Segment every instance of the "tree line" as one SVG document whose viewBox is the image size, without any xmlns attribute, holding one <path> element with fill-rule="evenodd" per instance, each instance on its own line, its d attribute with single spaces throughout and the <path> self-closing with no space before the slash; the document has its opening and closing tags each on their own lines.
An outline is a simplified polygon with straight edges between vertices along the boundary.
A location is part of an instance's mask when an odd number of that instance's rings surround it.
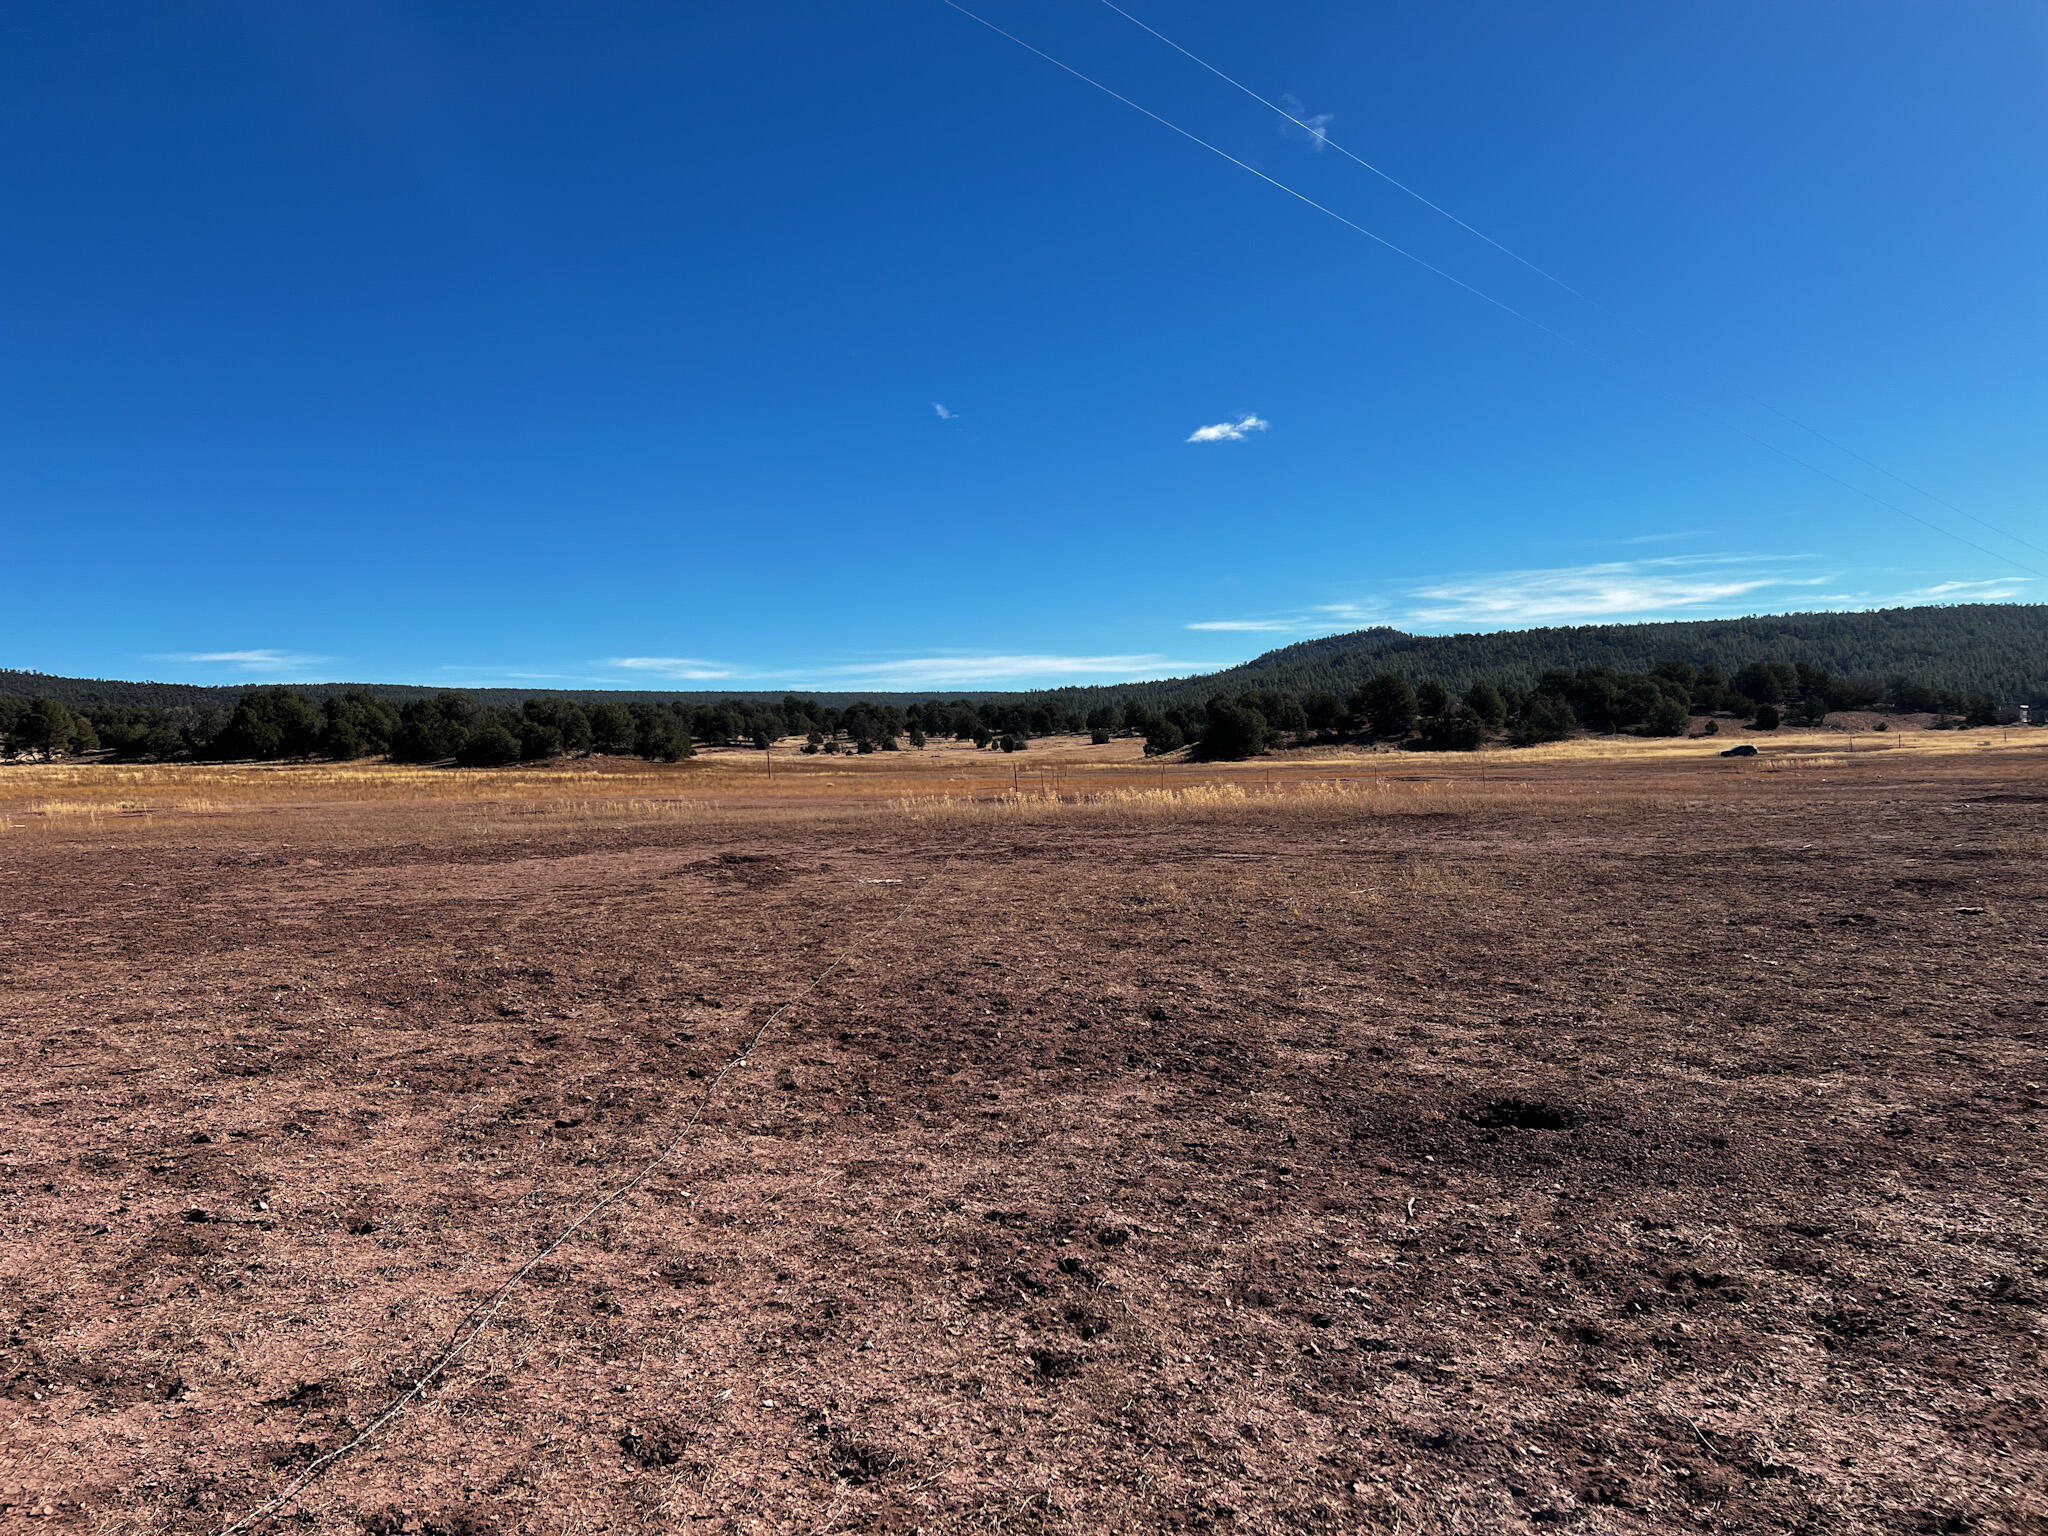
<svg viewBox="0 0 2048 1536">
<path fill-rule="evenodd" d="M 2000 709 L 1987 694 L 1964 696 L 1899 675 L 1882 682 L 1842 678 L 1807 662 L 1753 661 L 1730 676 L 1720 666 L 1667 659 L 1638 674 L 1600 666 L 1549 669 L 1528 689 L 1477 679 L 1459 697 L 1434 679 L 1416 686 L 1394 671 L 1379 672 L 1349 693 L 1255 689 L 1149 714 L 1145 731 L 1148 753 L 1172 752 L 1192 743 L 1203 757 L 1238 759 L 1282 745 L 1353 740 L 1440 751 L 1475 750 L 1494 739 L 1521 746 L 1566 739 L 1582 732 L 1670 737 L 1690 735 L 1699 716 L 1703 735 L 1719 732 L 1719 718 L 1772 731 L 1789 721 L 1816 725 L 1836 710 L 1935 714 L 1937 727 L 1990 726 L 2019 713 Z"/>
<path fill-rule="evenodd" d="M 1148 755 L 1182 751 L 1218 760 L 1241 759 L 1279 746 L 1357 741 L 1435 750 L 1474 750 L 1496 738 L 1517 746 L 1559 740 L 1584 732 L 1685 736 L 1700 716 L 1711 734 L 1722 717 L 1768 731 L 1846 709 L 1935 715 L 1941 726 L 1985 726 L 2007 716 L 1987 693 L 1964 695 L 1899 674 L 1883 681 L 1847 679 L 1809 662 L 1754 661 L 1728 675 L 1718 664 L 1667 659 L 1640 673 L 1595 666 L 1548 669 L 1527 689 L 1480 678 L 1457 695 L 1432 678 L 1415 685 L 1397 671 L 1381 671 L 1347 693 L 1256 688 L 1155 709 L 1139 699 L 1103 700 L 1086 709 L 1063 709 L 1033 696 L 836 705 L 792 694 L 776 700 L 740 696 L 712 703 L 535 697 L 515 706 L 483 703 L 463 692 L 447 691 L 397 702 L 361 687 L 316 698 L 284 685 L 244 691 L 231 704 L 99 705 L 77 710 L 55 698 L 0 694 L 0 756 L 52 758 L 97 753 L 134 761 L 389 757 L 396 762 L 483 767 L 590 752 L 678 762 L 701 745 L 769 747 L 796 736 L 805 754 L 923 749 L 934 736 L 999 751 L 1024 751 L 1034 738 L 1086 731 L 1097 744 L 1118 735 L 1143 737 Z"/>
<path fill-rule="evenodd" d="M 0 754 L 49 758 L 99 753 L 134 761 L 389 757 L 392 761 L 485 767 L 587 752 L 673 761 L 691 757 L 699 745 L 769 747 L 775 742 L 799 736 L 803 753 L 864 753 L 922 748 L 936 735 L 995 750 L 1022 751 L 1032 738 L 1087 729 L 1083 718 L 1023 699 L 898 704 L 858 701 L 841 707 L 789 694 L 778 701 L 738 697 L 708 704 L 641 700 L 585 702 L 553 696 L 530 698 L 515 706 L 486 704 L 461 691 L 445 691 L 399 703 L 361 687 L 317 699 L 300 690 L 279 686 L 247 690 L 228 704 L 104 704 L 75 709 L 56 698 L 0 694 Z"/>
</svg>

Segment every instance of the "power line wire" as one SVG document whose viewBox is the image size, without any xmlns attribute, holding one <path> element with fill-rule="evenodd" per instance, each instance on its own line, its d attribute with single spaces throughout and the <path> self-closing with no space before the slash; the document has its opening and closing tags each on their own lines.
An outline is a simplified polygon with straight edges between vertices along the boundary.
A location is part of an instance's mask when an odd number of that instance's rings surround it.
<svg viewBox="0 0 2048 1536">
<path fill-rule="evenodd" d="M 1620 321 L 1646 340 L 1663 341 L 1657 336 L 1455 214 L 1331 137 L 1326 130 L 1276 103 L 1111 0 L 1100 0 L 1101 4 L 1178 53 L 1432 211 L 1568 293 Z M 2022 547 L 2048 556 L 2048 548 L 2030 541 L 1919 486 L 1738 384 L 1736 389 L 1756 405 L 1830 447 L 1931 502 Z"/>
<path fill-rule="evenodd" d="M 944 4 L 1028 52 L 1211 153 L 1243 170 L 1330 218 L 1516 319 L 1541 331 L 1562 343 L 1619 371 L 1621 366 L 1614 360 L 1502 301 L 1442 268 L 1411 252 L 1293 187 L 1244 161 L 1117 91 L 1100 81 L 962 5 L 958 0 L 941 0 Z M 1782 447 L 1731 423 L 1712 411 L 1699 407 L 1693 407 L 1704 418 L 1853 493 L 1920 526 L 2035 577 L 2048 580 L 2048 574 L 2010 556 L 1988 548 L 1820 467 Z M 1764 402 L 1758 401 L 1779 416 L 1824 441 L 1832 441 L 1814 429 L 1806 427 L 1788 414 Z M 2016 543 L 2027 543 L 1986 522 L 1987 527 Z M 1499 243 L 1473 229 L 1475 235 L 1493 245 Z M 1443 215 L 1467 229 L 1472 228 L 1448 213 Z M 1273 108 L 1292 121 L 1301 122 L 1278 108 Z M 1538 271 L 1543 270 L 1517 256 L 1518 260 Z M 1553 278 L 1553 282 L 1577 294 L 1569 286 Z M 1973 521 L 1984 522 L 1971 514 L 1962 513 Z M 1890 476 L 1916 490 L 1898 476 Z M 1421 201 L 1429 201 L 1411 193 Z M 1872 464 L 1883 473 L 1891 474 Z"/>
<path fill-rule="evenodd" d="M 1099 0 L 1106 7 L 1283 118 L 1416 201 L 1575 297 L 1592 302 L 1586 295 L 1526 257 L 1467 222 L 1396 177 L 1334 140 L 1321 128 L 1291 112 L 1162 33 L 1111 0 Z"/>
<path fill-rule="evenodd" d="M 1519 320 L 1550 335 L 1566 345 L 1586 350 L 1577 342 L 1471 284 L 1271 176 L 1012 33 L 953 0 L 941 0 L 952 9 L 1142 115 L 1404 258 Z"/>
</svg>

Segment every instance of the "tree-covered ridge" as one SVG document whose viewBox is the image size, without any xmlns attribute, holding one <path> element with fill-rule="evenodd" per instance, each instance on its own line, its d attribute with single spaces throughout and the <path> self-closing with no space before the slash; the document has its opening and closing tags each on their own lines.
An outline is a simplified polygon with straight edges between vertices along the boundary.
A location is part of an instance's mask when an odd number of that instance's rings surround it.
<svg viewBox="0 0 2048 1536">
<path fill-rule="evenodd" d="M 1957 697 L 1985 695 L 2002 705 L 2048 706 L 2048 605 L 1972 604 L 1617 625 L 1563 627 L 1424 637 L 1384 627 L 1299 642 L 1217 673 L 1101 689 L 1056 690 L 1050 697 L 1079 700 L 1105 693 L 1141 699 L 1155 708 L 1254 688 L 1347 694 L 1381 671 L 1397 672 L 1415 684 L 1435 682 L 1458 695 L 1480 680 L 1527 690 L 1553 669 L 1607 668 L 1618 673 L 1649 674 L 1661 660 L 1718 666 L 1730 675 L 1753 662 L 1804 662 L 1845 678 L 1876 681 L 1902 675 Z"/>
<path fill-rule="evenodd" d="M 1215 673 L 1118 685 L 964 694 L 972 702 L 1025 699 L 1083 715 L 1100 703 L 1137 701 L 1155 710 L 1257 688 L 1347 694 L 1381 671 L 1396 671 L 1416 685 L 1433 680 L 1459 696 L 1479 679 L 1526 690 L 1553 668 L 1605 667 L 1620 673 L 1647 673 L 1663 660 L 1718 666 L 1731 675 L 1753 661 L 1802 661 L 1846 678 L 1879 680 L 1902 674 L 1958 697 L 1986 695 L 1999 704 L 2048 707 L 2048 605 L 1970 604 L 1635 624 L 1564 627 L 1427 637 L 1382 627 L 1300 642 Z M 0 693 L 56 699 L 77 711 L 106 706 L 141 706 L 165 709 L 226 709 L 263 685 L 202 685 L 75 678 L 0 669 Z M 726 701 L 779 702 L 784 692 L 468 689 L 459 690 L 483 707 L 519 707 L 530 696 L 594 703 L 715 705 Z M 328 682 L 297 685 L 317 705 L 334 695 L 363 692 L 400 704 L 432 697 L 443 690 L 425 686 Z M 904 708 L 926 700 L 922 693 L 811 692 L 802 696 L 817 706 L 846 708 L 861 702 Z"/>
</svg>

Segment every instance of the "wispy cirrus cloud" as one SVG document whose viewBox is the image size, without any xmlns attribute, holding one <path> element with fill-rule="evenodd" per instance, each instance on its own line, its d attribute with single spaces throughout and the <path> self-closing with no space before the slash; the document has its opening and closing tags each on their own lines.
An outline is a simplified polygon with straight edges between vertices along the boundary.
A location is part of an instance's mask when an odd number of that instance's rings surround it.
<svg viewBox="0 0 2048 1536">
<path fill-rule="evenodd" d="M 987 687 L 1137 680 L 1213 669 L 1221 664 L 1213 660 L 1183 660 L 1155 653 L 1095 654 L 948 651 L 922 656 L 885 656 L 862 660 L 746 667 L 698 658 L 672 657 L 619 657 L 601 664 L 613 673 L 596 681 L 619 685 L 627 679 L 725 683 L 748 689 L 788 689 L 908 691 L 926 688 Z"/>
<path fill-rule="evenodd" d="M 1777 569 L 1727 556 L 1684 556 L 1650 560 L 1605 562 L 1557 569 L 1511 571 L 1422 584 L 1412 591 L 1407 617 L 1415 622 L 1437 626 L 1503 627 L 1512 625 L 1685 614 L 1769 590 L 1818 586 L 1826 577 L 1793 577 Z"/>
<path fill-rule="evenodd" d="M 814 670 L 804 675 L 833 679 L 839 687 L 864 684 L 893 690 L 926 687 L 991 686 L 1008 683 L 1134 680 L 1214 668 L 1215 662 L 1179 660 L 1156 654 L 1077 655 L 1054 653 L 951 653 L 939 655 L 836 664 Z"/>
<path fill-rule="evenodd" d="M 2031 585 L 2028 577 L 2012 577 L 1990 580 L 1969 581 L 1956 580 L 1939 583 L 1897 595 L 1894 602 L 1950 603 L 1985 602 L 2010 600 L 2026 595 Z"/>
<path fill-rule="evenodd" d="M 1189 443 L 1201 443 L 1244 440 L 1250 433 L 1267 431 L 1270 423 L 1254 414 L 1247 413 L 1234 420 L 1199 427 L 1184 440 Z"/>
<path fill-rule="evenodd" d="M 236 671 L 250 673 L 286 673 L 325 663 L 335 659 L 327 656 L 275 648 L 253 648 L 249 649 L 191 653 L 167 653 L 158 659 L 198 665 L 224 666 Z"/>
<path fill-rule="evenodd" d="M 1319 604 L 1290 615 L 1242 619 L 1220 619 L 1189 622 L 1183 626 L 1193 631 L 1293 634 L 1325 634 L 1387 623 L 1388 619 L 1383 608 L 1355 603 Z"/>
<path fill-rule="evenodd" d="M 641 656 L 613 658 L 606 660 L 605 666 L 644 676 L 687 681 L 714 681 L 736 679 L 746 675 L 739 669 L 726 664 L 697 658 Z"/>
<path fill-rule="evenodd" d="M 1606 562 L 1425 579 L 1385 597 L 1367 601 L 1323 604 L 1275 615 L 1199 620 L 1185 626 L 1190 629 L 1313 636 L 1384 624 L 1411 629 L 1469 628 L 1482 629 L 1633 618 L 1682 617 L 1752 605 L 1742 602 L 1775 592 L 1813 602 L 1812 589 L 1837 578 L 1810 573 L 1811 568 L 1789 560 L 1733 555 L 1697 555 Z"/>
</svg>

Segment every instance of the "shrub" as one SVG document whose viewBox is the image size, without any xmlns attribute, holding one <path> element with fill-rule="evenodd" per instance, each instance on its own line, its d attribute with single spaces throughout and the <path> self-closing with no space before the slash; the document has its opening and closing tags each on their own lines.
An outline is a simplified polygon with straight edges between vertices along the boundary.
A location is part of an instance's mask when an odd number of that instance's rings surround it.
<svg viewBox="0 0 2048 1536">
<path fill-rule="evenodd" d="M 1530 697 L 1519 736 L 1524 743 L 1538 743 L 1568 739 L 1575 732 L 1577 722 L 1570 705 L 1561 698 L 1549 693 L 1539 692 Z"/>
<path fill-rule="evenodd" d="M 1665 696 L 1649 707 L 1643 725 L 1643 734 L 1655 737 L 1677 737 L 1685 735 L 1689 729 L 1691 716 L 1686 706 L 1673 697 Z"/>
<path fill-rule="evenodd" d="M 400 713 L 394 704 L 357 688 L 343 695 L 330 696 L 323 705 L 318 749 L 330 758 L 346 760 L 388 752 L 401 723 Z"/>
<path fill-rule="evenodd" d="M 465 695 L 445 691 L 430 699 L 410 701 L 400 711 L 400 724 L 391 741 L 391 756 L 399 762 L 433 762 L 453 757 L 462 749 L 479 714 L 475 703 Z"/>
<path fill-rule="evenodd" d="M 1463 703 L 1480 721 L 1485 730 L 1495 733 L 1504 727 L 1507 717 L 1506 701 L 1500 690 L 1489 682 L 1481 681 L 1473 684 L 1464 697 Z"/>
<path fill-rule="evenodd" d="M 1209 705 L 1207 726 L 1201 738 L 1202 755 L 1210 759 L 1223 761 L 1240 760 L 1263 752 L 1266 746 L 1267 724 L 1264 715 L 1248 705 L 1218 698 Z"/>
<path fill-rule="evenodd" d="M 631 714 L 623 704 L 608 702 L 593 706 L 588 712 L 592 752 L 611 755 L 625 755 L 633 752 L 636 736 L 635 724 Z"/>
<path fill-rule="evenodd" d="M 1775 731 L 1780 727 L 1781 719 L 1779 710 L 1772 704 L 1762 703 L 1757 708 L 1752 728 L 1765 731 Z"/>
<path fill-rule="evenodd" d="M 1484 744 L 1484 729 L 1478 716 L 1473 711 L 1461 709 L 1424 719 L 1421 737 L 1416 744 L 1426 750 L 1453 751 L 1476 750 Z"/>
<path fill-rule="evenodd" d="M 309 755 L 319 746 L 323 721 L 321 715 L 303 695 L 284 687 L 258 689 L 244 696 L 237 704 L 215 746 L 222 757 L 238 759 L 271 759 Z"/>
<path fill-rule="evenodd" d="M 1169 721 L 1157 718 L 1146 728 L 1144 751 L 1145 755 L 1164 755 L 1180 749 L 1185 743 L 1185 737 L 1178 727 Z"/>
<path fill-rule="evenodd" d="M 521 722 L 515 733 L 520 745 L 520 755 L 523 760 L 540 760 L 558 755 L 563 749 L 563 739 L 560 730 L 553 725 L 528 719 Z"/>
<path fill-rule="evenodd" d="M 522 755 L 521 740 L 501 722 L 491 721 L 469 735 L 455 755 L 456 762 L 466 767 L 490 767 L 519 761 Z"/>
<path fill-rule="evenodd" d="M 1376 737 L 1397 738 L 1407 735 L 1414 727 L 1418 708 L 1416 695 L 1403 678 L 1391 672 L 1382 672 L 1366 683 L 1350 701 L 1351 714 L 1363 720 L 1370 733 Z"/>
</svg>

